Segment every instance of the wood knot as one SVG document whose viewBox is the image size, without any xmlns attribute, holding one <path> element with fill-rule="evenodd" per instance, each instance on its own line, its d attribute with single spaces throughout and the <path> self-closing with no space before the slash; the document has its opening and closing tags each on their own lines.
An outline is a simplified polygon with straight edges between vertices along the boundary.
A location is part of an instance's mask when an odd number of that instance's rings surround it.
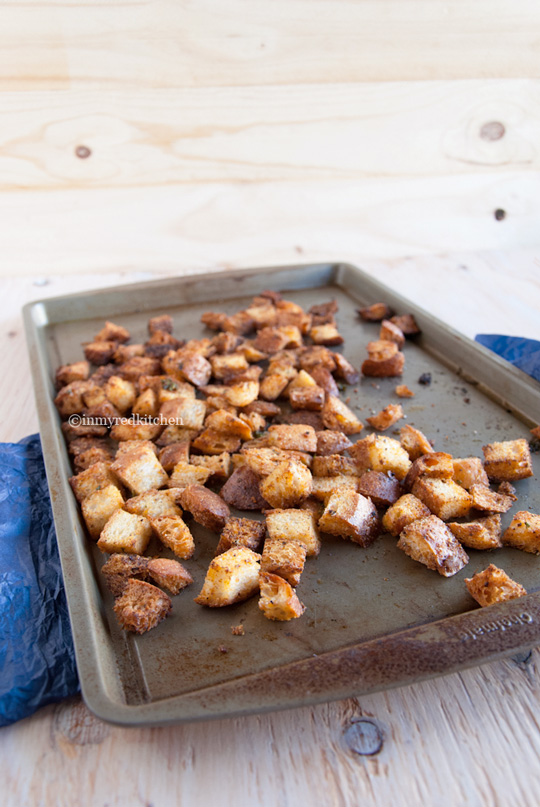
<svg viewBox="0 0 540 807">
<path fill-rule="evenodd" d="M 490 141 L 495 141 L 501 139 L 505 134 L 505 127 L 500 121 L 491 121 L 484 124 L 480 129 L 480 137 L 485 140 Z"/>
<path fill-rule="evenodd" d="M 384 741 L 382 732 L 378 725 L 372 720 L 363 718 L 353 721 L 344 731 L 344 740 L 350 750 L 359 755 L 372 756 L 377 754 L 381 751 Z"/>
<path fill-rule="evenodd" d="M 85 159 L 91 156 L 91 149 L 84 145 L 80 145 L 76 147 L 75 152 L 76 156 L 81 159 Z"/>
<path fill-rule="evenodd" d="M 55 709 L 52 731 L 55 738 L 66 744 L 76 745 L 99 744 L 107 738 L 110 732 L 110 726 L 93 715 L 81 699 L 72 699 L 61 703 Z"/>
</svg>

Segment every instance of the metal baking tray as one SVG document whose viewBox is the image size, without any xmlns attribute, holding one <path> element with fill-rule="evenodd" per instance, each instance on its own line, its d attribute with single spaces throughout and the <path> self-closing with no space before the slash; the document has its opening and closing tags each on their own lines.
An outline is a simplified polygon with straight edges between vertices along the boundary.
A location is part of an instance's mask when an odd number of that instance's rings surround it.
<svg viewBox="0 0 540 807">
<path fill-rule="evenodd" d="M 172 616 L 141 637 L 119 630 L 99 570 L 104 558 L 87 536 L 67 480 L 72 472 L 53 400 L 55 367 L 81 358 L 81 342 L 89 340 L 107 317 L 131 329 L 133 342 L 145 340 L 147 318 L 166 311 L 174 316 L 176 336 L 196 339 L 206 333 L 199 319 L 204 310 L 235 312 L 266 287 L 278 290 L 305 307 L 333 298 L 339 302 L 338 324 L 345 338 L 344 353 L 358 368 L 366 355 L 366 342 L 377 337 L 378 325 L 362 322 L 354 312 L 358 305 L 383 300 L 399 313 L 414 313 L 423 335 L 406 343 L 404 381 L 417 393 L 414 398 L 401 401 L 408 421 L 435 440 L 435 447 L 458 456 L 480 455 L 483 443 L 526 437 L 540 414 L 540 384 L 353 266 L 344 264 L 320 264 L 228 272 L 167 279 L 48 299 L 26 305 L 24 315 L 43 446 L 83 695 L 88 707 L 102 719 L 124 725 L 155 725 L 281 709 L 362 694 L 437 676 L 520 651 L 540 642 L 540 558 L 508 548 L 492 553 L 470 551 L 470 563 L 454 577 L 445 578 L 406 557 L 387 534 L 367 549 L 339 538 L 325 537 L 320 557 L 308 560 L 297 592 L 307 608 L 303 618 L 286 623 L 270 623 L 258 609 L 256 599 L 227 608 L 207 610 L 194 603 L 218 538 L 194 524 L 197 552 L 187 565 L 196 583 L 174 598 Z M 463 581 L 492 562 L 503 568 L 530 591 L 526 597 L 485 609 L 478 608 L 467 592 Z M 361 420 L 397 398 L 393 392 L 397 379 L 364 379 L 346 393 Z M 539 511 L 540 491 L 535 478 L 518 482 L 519 502 L 502 518 L 504 527 L 516 509 Z M 430 387 L 417 384 L 424 371 L 433 374 Z M 244 636 L 231 635 L 231 626 L 244 624 Z M 534 455 L 536 475 L 540 470 L 540 456 Z"/>
</svg>

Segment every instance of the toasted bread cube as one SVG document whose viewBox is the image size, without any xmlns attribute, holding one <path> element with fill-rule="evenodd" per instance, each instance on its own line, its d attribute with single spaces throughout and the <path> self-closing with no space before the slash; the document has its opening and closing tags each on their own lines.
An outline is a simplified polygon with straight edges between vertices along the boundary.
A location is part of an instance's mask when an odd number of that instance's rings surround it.
<svg viewBox="0 0 540 807">
<path fill-rule="evenodd" d="M 54 400 L 55 405 L 62 418 L 67 418 L 71 415 L 81 413 L 87 404 L 83 397 L 90 391 L 94 389 L 94 385 L 91 381 L 81 381 L 77 380 L 69 383 L 61 388 Z"/>
<path fill-rule="evenodd" d="M 126 587 L 127 583 L 130 578 L 146 579 L 148 575 L 148 568 L 149 559 L 138 555 L 132 555 L 120 553 L 116 553 L 111 555 L 101 569 L 109 589 L 114 596 L 120 595 Z"/>
<path fill-rule="evenodd" d="M 291 391 L 298 389 L 313 389 L 317 387 L 317 383 L 311 375 L 304 370 L 301 370 L 295 374 L 289 384 L 287 391 L 287 396 L 290 396 Z"/>
<path fill-rule="evenodd" d="M 113 458 L 111 449 L 104 447 L 94 446 L 85 451 L 78 454 L 74 459 L 74 465 L 77 472 L 83 471 L 98 463 L 111 463 Z"/>
<path fill-rule="evenodd" d="M 473 502 L 472 496 L 452 480 L 424 477 L 420 477 L 415 482 L 410 492 L 426 504 L 432 513 L 444 521 L 454 518 L 467 517 L 470 512 Z"/>
<path fill-rule="evenodd" d="M 163 314 L 149 319 L 147 326 L 148 328 L 148 332 L 152 335 L 159 332 L 165 332 L 171 334 L 173 331 L 173 321 L 171 316 L 167 314 Z"/>
<path fill-rule="evenodd" d="M 195 520 L 203 526 L 212 531 L 220 533 L 225 525 L 226 521 L 230 518 L 230 512 L 228 506 L 220 496 L 199 484 L 191 484 L 181 490 L 180 497 L 180 501 L 183 507 L 190 512 Z"/>
<path fill-rule="evenodd" d="M 398 345 L 392 340 L 388 340 L 380 339 L 378 340 L 370 341 L 367 346 L 369 358 L 377 361 L 389 359 L 395 356 L 398 352 Z"/>
<path fill-rule="evenodd" d="M 201 322 L 209 328 L 217 331 L 221 330 L 228 316 L 224 313 L 209 312 L 204 313 L 201 317 Z"/>
<path fill-rule="evenodd" d="M 136 495 L 146 491 L 163 487 L 168 481 L 168 476 L 159 462 L 153 450 L 147 444 L 144 440 L 139 448 L 134 447 L 129 451 L 117 456 L 111 468 L 124 484 Z"/>
<path fill-rule="evenodd" d="M 141 441 L 152 441 L 159 437 L 163 429 L 163 425 L 159 423 L 148 422 L 136 419 L 125 420 L 117 423 L 111 429 L 110 435 L 112 439 L 121 442 L 138 440 Z"/>
<path fill-rule="evenodd" d="M 96 490 L 82 500 L 81 506 L 82 512 L 89 534 L 94 540 L 98 539 L 101 532 L 104 527 L 113 514 L 123 506 L 124 502 L 123 496 L 116 485 L 108 485 Z"/>
<path fill-rule="evenodd" d="M 139 343 L 140 344 L 133 344 L 129 345 L 123 344 L 118 345 L 113 355 L 113 361 L 117 364 L 122 364 L 128 361 L 135 356 L 145 356 L 145 350 L 144 345 Z"/>
<path fill-rule="evenodd" d="M 172 608 L 170 597 L 156 586 L 140 580 L 129 579 L 123 593 L 116 601 L 114 605 L 114 610 L 120 624 L 123 629 L 142 634 L 153 628 L 168 615 Z"/>
<path fill-rule="evenodd" d="M 400 404 L 388 404 L 385 408 L 375 415 L 370 417 L 366 418 L 367 423 L 373 428 L 379 431 L 383 431 L 391 427 L 404 416 L 403 410 Z"/>
<path fill-rule="evenodd" d="M 97 491 L 111 485 L 120 488 L 120 484 L 116 475 L 111 469 L 111 462 L 99 462 L 93 464 L 91 467 L 70 478 L 69 481 L 74 494 L 79 503 L 92 494 Z"/>
<path fill-rule="evenodd" d="M 322 411 L 322 417 L 324 425 L 327 429 L 344 432 L 346 435 L 357 434 L 363 429 L 363 425 L 349 407 L 340 399 L 334 396 L 331 396 L 327 398 Z"/>
<path fill-rule="evenodd" d="M 260 579 L 260 584 L 261 596 L 259 600 L 259 607 L 267 619 L 278 621 L 287 621 L 291 619 L 300 617 L 305 612 L 305 607 L 300 601 L 291 585 L 285 580 L 277 575 L 266 572 L 261 574 Z"/>
<path fill-rule="evenodd" d="M 251 429 L 247 423 L 226 410 L 220 409 L 207 416 L 204 427 L 223 432 L 228 435 L 238 437 L 243 441 L 252 439 L 253 435 Z"/>
<path fill-rule="evenodd" d="M 221 607 L 245 600 L 254 595 L 259 588 L 260 555 L 243 546 L 236 546 L 217 556 L 211 562 L 200 594 L 195 598 L 195 602 L 210 607 Z"/>
<path fill-rule="evenodd" d="M 399 480 L 404 479 L 411 465 L 408 454 L 398 441 L 383 435 L 371 435 L 358 441 L 347 451 L 358 463 L 360 470 L 374 470 L 382 472 L 392 471 Z"/>
<path fill-rule="evenodd" d="M 220 431 L 211 428 L 207 428 L 198 435 L 192 442 L 193 448 L 206 454 L 217 455 L 225 453 L 235 453 L 240 447 L 241 441 L 238 436 Z"/>
<path fill-rule="evenodd" d="M 306 347 L 301 351 L 299 361 L 300 367 L 310 373 L 314 367 L 321 366 L 332 372 L 336 369 L 336 361 L 332 352 L 326 347 L 321 345 L 317 346 Z"/>
<path fill-rule="evenodd" d="M 104 341 L 111 341 L 123 343 L 129 341 L 130 337 L 130 333 L 127 329 L 107 320 L 104 326 L 95 336 L 95 341 L 99 342 Z"/>
<path fill-rule="evenodd" d="M 476 457 L 470 457 L 466 458 L 453 458 L 454 478 L 455 482 L 468 490 L 474 485 L 480 485 L 489 486 L 489 480 L 484 468 L 481 460 Z"/>
<path fill-rule="evenodd" d="M 313 411 L 322 411 L 325 400 L 325 390 L 321 387 L 317 386 L 310 388 L 297 388 L 290 391 L 289 396 L 290 403 L 293 409 L 298 410 L 306 409 Z"/>
<path fill-rule="evenodd" d="M 174 552 L 176 556 L 182 559 L 189 559 L 193 554 L 195 550 L 195 545 L 193 537 L 189 528 L 181 517 L 176 515 L 162 515 L 152 519 L 151 524 L 153 529 L 162 543 Z"/>
<path fill-rule="evenodd" d="M 164 402 L 160 408 L 160 415 L 163 419 L 168 420 L 169 425 L 177 425 L 186 428 L 199 430 L 203 427 L 206 411 L 206 405 L 204 401 L 188 397 L 180 397 Z"/>
<path fill-rule="evenodd" d="M 392 315 L 392 311 L 386 303 L 374 303 L 369 306 L 364 308 L 358 309 L 358 313 L 365 321 L 375 322 L 387 319 Z"/>
<path fill-rule="evenodd" d="M 312 464 L 312 472 L 314 477 L 318 477 L 337 476 L 345 474 L 347 475 L 358 476 L 358 467 L 355 461 L 349 457 L 345 457 L 340 454 L 332 454 L 334 455 L 314 456 Z"/>
<path fill-rule="evenodd" d="M 260 385 L 260 394 L 261 398 L 267 401 L 271 401 L 275 400 L 284 393 L 289 383 L 289 378 L 286 374 L 276 372 L 265 376 Z"/>
<path fill-rule="evenodd" d="M 136 390 L 134 384 L 130 381 L 118 376 L 111 376 L 106 383 L 104 388 L 107 399 L 123 414 L 133 406 L 136 400 Z"/>
<path fill-rule="evenodd" d="M 360 378 L 359 374 L 353 366 L 343 355 L 336 352 L 333 354 L 336 365 L 335 373 L 337 378 L 341 379 L 350 385 L 357 384 Z"/>
<path fill-rule="evenodd" d="M 448 526 L 457 539 L 466 547 L 478 550 L 488 550 L 502 547 L 501 534 L 501 516 L 497 514 L 482 518 L 469 522 L 465 523 L 449 523 Z"/>
<path fill-rule="evenodd" d="M 511 441 L 495 442 L 482 447 L 485 457 L 484 466 L 489 479 L 497 481 L 512 481 L 533 476 L 531 456 L 528 442 L 524 438 Z"/>
<path fill-rule="evenodd" d="M 215 555 L 221 554 L 226 551 L 235 546 L 244 546 L 254 551 L 258 551 L 263 541 L 266 531 L 266 526 L 264 522 L 245 518 L 230 517 L 227 521 L 221 533 L 220 539 L 215 551 Z"/>
<path fill-rule="evenodd" d="M 267 476 L 275 470 L 280 463 L 287 461 L 292 458 L 288 452 L 278 448 L 264 446 L 260 448 L 242 448 L 241 456 L 244 458 L 245 464 L 261 477 Z"/>
<path fill-rule="evenodd" d="M 268 430 L 268 437 L 269 445 L 285 450 L 291 450 L 307 452 L 315 451 L 317 447 L 317 442 L 314 428 L 308 425 L 300 424 L 271 425 Z"/>
<path fill-rule="evenodd" d="M 419 430 L 409 425 L 405 425 L 400 430 L 400 443 L 407 452 L 411 460 L 415 460 L 423 455 L 434 452 L 434 450 L 431 444 L 425 435 Z"/>
<path fill-rule="evenodd" d="M 405 336 L 400 328 L 394 323 L 387 319 L 384 319 L 381 323 L 379 338 L 381 340 L 386 340 L 395 342 L 399 348 L 403 347 L 405 340 Z"/>
<path fill-rule="evenodd" d="M 291 586 L 296 587 L 298 585 L 305 563 L 307 550 L 306 545 L 296 540 L 280 540 L 268 539 L 264 545 L 261 562 L 261 573 L 270 573 L 275 574 L 286 580 Z"/>
<path fill-rule="evenodd" d="M 503 544 L 528 552 L 540 554 L 540 515 L 527 511 L 518 511 L 514 516 L 510 524 L 503 534 L 502 539 Z"/>
<path fill-rule="evenodd" d="M 144 356 L 135 356 L 125 362 L 117 368 L 117 374 L 133 382 L 137 382 L 143 376 L 159 375 L 161 372 L 161 359 Z"/>
<path fill-rule="evenodd" d="M 180 426 L 171 425 L 164 428 L 161 434 L 155 443 L 157 447 L 164 447 L 173 445 L 176 443 L 186 443 L 189 451 L 189 447 L 190 441 L 194 439 L 199 434 L 198 430 L 191 429 Z"/>
<path fill-rule="evenodd" d="M 181 461 L 175 466 L 170 478 L 167 483 L 169 488 L 184 488 L 188 485 L 193 484 L 197 484 L 204 485 L 212 473 L 209 469 L 201 465 L 192 464 Z"/>
<path fill-rule="evenodd" d="M 454 470 L 454 465 L 452 456 L 444 452 L 433 452 L 421 456 L 414 460 L 404 480 L 404 487 L 411 490 L 416 480 L 420 477 L 428 477 L 449 480 L 453 478 Z"/>
<path fill-rule="evenodd" d="M 395 392 L 398 397 L 406 398 L 410 398 L 415 397 L 415 393 L 405 384 L 400 384 L 395 387 Z"/>
<path fill-rule="evenodd" d="M 371 358 L 367 359 L 362 363 L 361 370 L 362 374 L 369 377 L 394 377 L 402 375 L 405 359 L 404 354 L 399 351 L 388 358 Z M 390 342 L 387 344 L 396 344 Z"/>
<path fill-rule="evenodd" d="M 418 519 L 429 516 L 432 513 L 422 501 L 412 494 L 405 494 L 398 499 L 395 504 L 389 507 L 382 519 L 382 524 L 385 531 L 396 537 L 398 536 L 407 525 Z"/>
<path fill-rule="evenodd" d="M 143 516 L 136 515 L 123 510 L 117 510 L 109 519 L 101 532 L 97 545 L 101 551 L 111 553 L 125 552 L 129 554 L 137 554 L 142 555 L 148 546 L 152 531 L 150 521 Z"/>
<path fill-rule="evenodd" d="M 84 350 L 85 357 L 90 363 L 99 366 L 107 365 L 111 360 L 117 348 L 117 342 L 109 340 L 105 341 L 102 340 L 89 343 L 85 345 Z"/>
<path fill-rule="evenodd" d="M 267 477 L 260 482 L 259 489 L 264 499 L 274 508 L 285 508 L 292 507 L 308 497 L 312 490 L 312 475 L 308 468 L 301 462 L 294 460 L 290 460 L 279 464 Z"/>
<path fill-rule="evenodd" d="M 137 456 L 142 452 L 150 451 L 157 456 L 158 450 L 155 444 L 149 440 L 129 440 L 120 442 L 118 445 L 115 456 L 116 459 L 126 456 L 133 453 Z"/>
<path fill-rule="evenodd" d="M 141 417 L 152 418 L 156 417 L 159 409 L 158 399 L 156 393 L 153 389 L 148 388 L 138 396 L 132 407 L 133 414 Z"/>
<path fill-rule="evenodd" d="M 166 558 L 153 558 L 148 561 L 147 569 L 149 575 L 155 583 L 171 592 L 171 594 L 176 595 L 182 590 L 193 582 L 193 578 L 183 565 L 177 561 Z"/>
<path fill-rule="evenodd" d="M 362 495 L 371 499 L 371 500 L 376 507 L 387 507 L 396 503 L 402 494 L 402 488 L 396 477 L 392 473 L 387 474 L 375 471 L 366 471 L 360 477 L 358 483 L 357 492 Z"/>
<path fill-rule="evenodd" d="M 526 595 L 527 591 L 524 587 L 510 578 L 505 571 L 497 567 L 492 563 L 484 570 L 477 573 L 471 578 L 466 578 L 465 583 L 468 590 L 472 597 L 483 607 L 489 606 L 495 603 L 502 602 L 518 598 Z"/>
<path fill-rule="evenodd" d="M 215 355 L 210 358 L 213 376 L 218 379 L 223 379 L 230 375 L 247 369 L 249 365 L 245 356 L 241 353 L 228 353 L 224 355 Z"/>
<path fill-rule="evenodd" d="M 469 491 L 473 500 L 473 507 L 479 510 L 500 513 L 506 512 L 513 506 L 513 498 L 493 491 L 484 485 L 472 485 Z"/>
<path fill-rule="evenodd" d="M 221 490 L 221 496 L 227 504 L 240 510 L 262 510 L 269 506 L 262 496 L 259 489 L 260 477 L 248 467 L 243 465 L 236 468 Z"/>
<path fill-rule="evenodd" d="M 469 558 L 456 538 L 444 522 L 435 515 L 433 515 L 413 521 L 402 530 L 397 546 L 413 559 L 438 572 L 443 576 L 448 577 L 455 574 L 468 563 Z"/>
<path fill-rule="evenodd" d="M 163 516 L 182 516 L 182 511 L 177 504 L 178 493 L 174 490 L 150 490 L 127 500 L 125 506 L 126 511 L 135 514 L 144 516 L 150 520 Z"/>
<path fill-rule="evenodd" d="M 56 370 L 55 379 L 56 387 L 59 388 L 69 384 L 75 381 L 85 381 L 88 379 L 90 372 L 90 367 L 89 362 L 83 360 L 75 363 L 63 365 Z"/>
<path fill-rule="evenodd" d="M 335 454 L 339 453 L 352 446 L 352 443 L 346 435 L 341 431 L 324 430 L 320 431 L 316 431 L 316 436 L 317 444 L 316 453 L 322 456 Z"/>
<path fill-rule="evenodd" d="M 190 444 L 189 440 L 180 441 L 180 442 L 174 442 L 161 448 L 158 455 L 159 460 L 164 469 L 167 473 L 171 472 L 176 464 L 180 462 L 189 462 L 189 452 Z"/>
<path fill-rule="evenodd" d="M 309 333 L 310 337 L 315 344 L 320 345 L 335 346 L 343 343 L 344 339 L 339 333 L 335 324 L 329 323 L 313 326 Z"/>
<path fill-rule="evenodd" d="M 229 404 L 230 404 L 236 407 L 243 407 L 248 405 L 258 398 L 260 386 L 258 381 L 250 380 L 236 383 L 230 386 L 226 387 L 225 396 Z"/>
<path fill-rule="evenodd" d="M 312 369 L 311 374 L 312 378 L 316 381 L 318 387 L 322 389 L 327 396 L 334 396 L 339 397 L 340 391 L 333 375 L 324 367 L 317 367 Z"/>
<path fill-rule="evenodd" d="M 316 516 L 311 510 L 303 509 L 277 509 L 266 512 L 266 525 L 270 540 L 291 541 L 297 541 L 305 545 L 308 556 L 316 556 L 320 553 L 321 544 L 316 524 Z"/>
<path fill-rule="evenodd" d="M 369 546 L 375 539 L 380 532 L 377 510 L 370 499 L 352 491 L 346 490 L 335 490 L 329 498 L 324 512 L 319 521 L 319 526 L 322 531 L 345 538 L 349 538 L 363 547 Z"/>
<path fill-rule="evenodd" d="M 390 318 L 390 322 L 396 325 L 403 333 L 406 337 L 420 334 L 421 330 L 412 314 L 405 314 L 401 315 L 395 315 Z"/>
<path fill-rule="evenodd" d="M 313 477 L 313 482 L 312 495 L 317 499 L 326 503 L 333 492 L 344 488 L 350 491 L 357 492 L 360 477 L 346 474 L 336 476 L 318 477 Z"/>
<path fill-rule="evenodd" d="M 231 454 L 227 452 L 222 452 L 221 454 L 215 455 L 193 455 L 190 461 L 192 466 L 199 466 L 205 468 L 209 473 L 208 479 L 225 480 L 230 476 L 231 470 Z"/>
</svg>

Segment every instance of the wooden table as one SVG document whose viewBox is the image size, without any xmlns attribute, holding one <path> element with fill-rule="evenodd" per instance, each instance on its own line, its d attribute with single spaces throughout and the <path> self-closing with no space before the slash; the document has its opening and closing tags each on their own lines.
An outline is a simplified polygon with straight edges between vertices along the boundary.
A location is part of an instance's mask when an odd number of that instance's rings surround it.
<svg viewBox="0 0 540 807">
<path fill-rule="evenodd" d="M 537 649 L 529 654 L 396 690 L 330 704 L 272 714 L 168 728 L 126 729 L 109 726 L 95 718 L 78 698 L 47 707 L 28 719 L 0 731 L 0 768 L 6 806 L 26 806 L 185 805 L 201 807 L 211 804 L 286 807 L 294 805 L 445 805 L 537 807 L 540 802 L 540 690 L 537 673 L 540 656 Z M 538 337 L 540 251 L 527 250 L 365 261 L 358 254 L 356 262 L 469 336 L 484 331 Z M 32 277 L 4 280 L 0 332 L 3 390 L 1 398 L 0 439 L 12 442 L 38 429 L 19 306 L 32 299 L 155 276 L 120 271 L 94 275 Z M 344 734 L 351 722 L 362 717 L 373 721 L 383 745 L 374 755 L 354 753 Z M 374 751 L 380 743 L 367 733 L 363 739 L 363 751 Z"/>
</svg>

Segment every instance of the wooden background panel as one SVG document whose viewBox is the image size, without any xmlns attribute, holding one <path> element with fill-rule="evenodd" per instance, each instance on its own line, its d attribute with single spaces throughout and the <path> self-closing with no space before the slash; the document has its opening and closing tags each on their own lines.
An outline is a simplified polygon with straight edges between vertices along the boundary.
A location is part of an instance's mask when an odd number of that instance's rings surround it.
<svg viewBox="0 0 540 807">
<path fill-rule="evenodd" d="M 132 185 L 233 181 L 353 179 L 540 169 L 540 80 L 473 80 L 469 81 L 402 82 L 250 88 L 244 87 L 102 92 L 86 91 L 0 92 L 3 123 L 0 135 L 0 188 L 110 187 Z"/>
<path fill-rule="evenodd" d="M 167 87 L 212 86 L 487 77 L 540 77 L 537 36 L 540 8 L 535 0 L 399 0 L 197 0 L 118 0 L 82 5 L 76 0 L 11 0 L 0 5 L 0 87 L 30 89 L 46 87 Z"/>
</svg>

